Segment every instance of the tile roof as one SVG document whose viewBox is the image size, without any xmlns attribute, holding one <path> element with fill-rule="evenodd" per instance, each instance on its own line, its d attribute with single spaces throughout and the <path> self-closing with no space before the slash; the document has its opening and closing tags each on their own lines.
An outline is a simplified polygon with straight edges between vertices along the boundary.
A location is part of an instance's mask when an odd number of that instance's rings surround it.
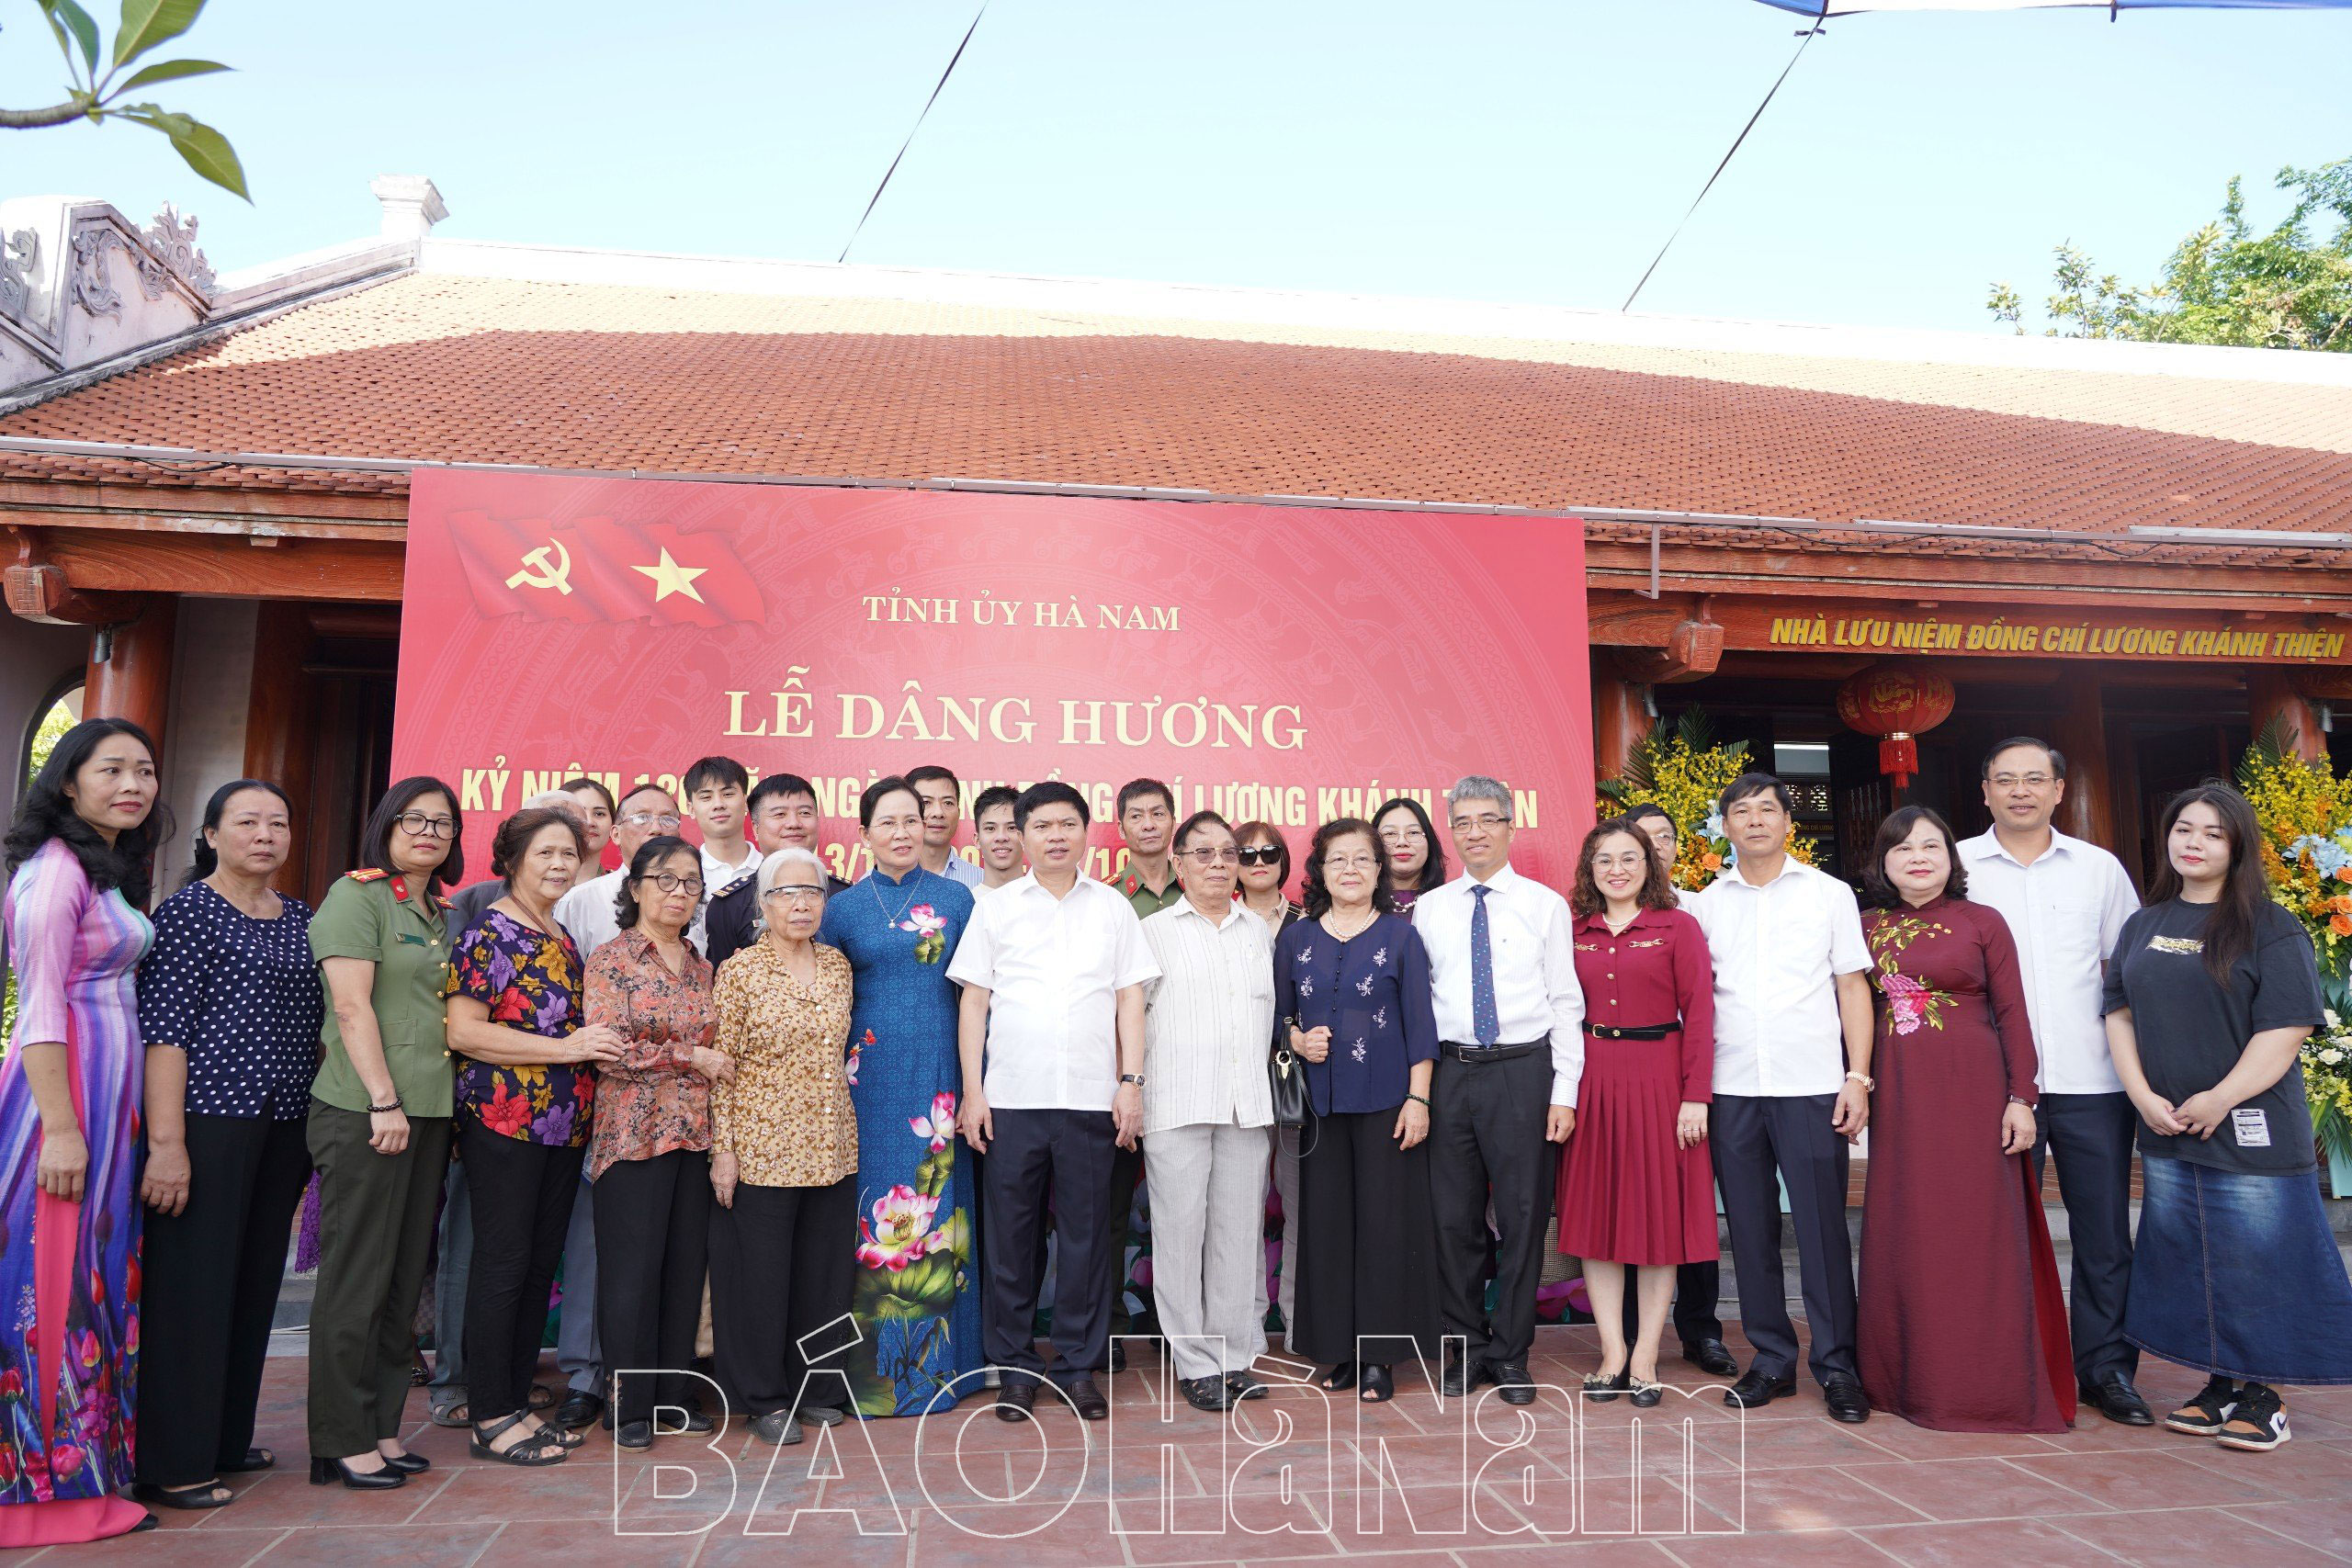
<svg viewBox="0 0 2352 1568">
<path fill-rule="evenodd" d="M 261 453 L 343 454 L 592 468 L 896 478 L 962 477 L 1282 493 L 2117 530 L 2134 524 L 2352 531 L 2352 381 L 2181 375 L 1687 346 L 1108 315 L 1093 310 L 869 298 L 802 298 L 425 273 L 304 307 L 0 419 L 0 434 Z M 401 494 L 404 478 L 254 468 L 183 476 L 119 461 L 0 454 L 0 474 Z"/>
</svg>

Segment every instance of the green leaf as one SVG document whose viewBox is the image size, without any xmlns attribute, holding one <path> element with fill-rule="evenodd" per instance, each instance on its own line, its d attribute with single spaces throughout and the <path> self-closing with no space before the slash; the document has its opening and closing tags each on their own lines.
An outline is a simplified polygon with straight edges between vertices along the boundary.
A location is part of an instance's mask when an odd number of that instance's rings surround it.
<svg viewBox="0 0 2352 1568">
<path fill-rule="evenodd" d="M 231 67 L 214 62 L 197 60 L 178 60 L 159 63 L 142 68 L 122 83 L 116 92 L 122 93 L 158 82 L 231 71 Z"/>
<path fill-rule="evenodd" d="M 186 32 L 196 22 L 206 0 L 122 0 L 120 24 L 113 49 L 112 66 L 118 68 L 168 39 Z M 72 0 L 55 0 L 61 6 L 72 4 Z"/>
<path fill-rule="evenodd" d="M 169 133 L 173 145 L 190 167 L 201 176 L 251 202 L 243 167 L 228 140 L 220 131 L 183 115 L 177 118 L 185 123 L 185 129 Z"/>
<path fill-rule="evenodd" d="M 99 41 L 98 28 L 94 19 L 75 0 L 40 0 L 42 9 L 50 17 L 53 29 L 61 28 L 69 32 L 79 46 L 91 73 L 95 74 Z"/>
</svg>

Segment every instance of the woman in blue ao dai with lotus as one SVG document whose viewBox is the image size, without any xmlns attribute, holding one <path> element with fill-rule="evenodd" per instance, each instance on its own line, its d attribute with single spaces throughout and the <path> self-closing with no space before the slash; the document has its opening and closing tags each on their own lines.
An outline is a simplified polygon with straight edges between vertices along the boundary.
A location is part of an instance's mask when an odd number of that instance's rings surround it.
<svg viewBox="0 0 2352 1568">
<path fill-rule="evenodd" d="M 876 870 L 827 902 L 820 940 L 849 958 L 854 980 L 847 1067 L 858 1126 L 858 1256 L 852 1307 L 860 1338 L 845 1358 L 851 1389 L 860 1416 L 910 1415 L 945 1409 L 977 1388 L 983 1358 L 979 1328 L 979 1278 L 973 1242 L 974 1181 L 971 1160 L 954 1130 L 960 1092 L 956 986 L 946 977 L 947 963 L 973 912 L 972 897 L 962 885 L 922 869 L 922 802 L 905 780 L 891 776 L 868 788 L 861 801 L 861 822 Z"/>
</svg>

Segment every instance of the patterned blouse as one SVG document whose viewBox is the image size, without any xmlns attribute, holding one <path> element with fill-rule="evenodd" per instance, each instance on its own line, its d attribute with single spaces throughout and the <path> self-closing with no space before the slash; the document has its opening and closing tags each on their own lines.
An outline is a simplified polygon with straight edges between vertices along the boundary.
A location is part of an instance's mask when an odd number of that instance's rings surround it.
<svg viewBox="0 0 2352 1568">
<path fill-rule="evenodd" d="M 673 975 L 647 934 L 633 927 L 598 949 L 588 964 L 585 992 L 586 1021 L 612 1026 L 627 1043 L 622 1058 L 599 1067 L 593 1138 L 585 1173 L 592 1182 L 616 1161 L 650 1159 L 678 1150 L 707 1151 L 712 1142 L 708 1081 L 690 1066 L 693 1050 L 710 1045 L 716 1030 L 712 965 L 687 942 L 683 974 Z"/>
<path fill-rule="evenodd" d="M 297 898 L 282 897 L 279 916 L 266 920 L 252 918 L 201 879 L 165 899 L 152 917 L 157 939 L 136 977 L 141 1032 L 149 1048 L 177 1048 L 187 1055 L 185 1109 L 190 1114 L 290 1121 L 307 1116 L 320 1056 L 319 1036 L 324 1004 L 321 978 L 309 944 L 310 908 Z"/>
<path fill-rule="evenodd" d="M 828 1186 L 855 1173 L 859 1164 L 857 1129 L 844 1055 L 853 993 L 852 966 L 839 949 L 815 943 L 819 974 L 813 988 L 788 974 L 775 946 L 763 939 L 741 950 L 719 968 L 714 1001 L 718 1019 L 716 1048 L 734 1059 L 736 1077 L 712 1086 L 713 1152 L 736 1154 L 739 1180 L 752 1185 L 783 1187 Z"/>
<path fill-rule="evenodd" d="M 447 993 L 483 1002 L 492 1023 L 551 1039 L 565 1038 L 582 1027 L 581 964 L 576 947 L 559 927 L 554 935 L 538 931 L 493 907 L 457 943 Z M 501 1065 L 462 1056 L 456 1089 L 458 1108 L 498 1134 L 550 1146 L 579 1147 L 588 1144 L 596 1086 L 593 1069 L 579 1064 Z"/>
</svg>

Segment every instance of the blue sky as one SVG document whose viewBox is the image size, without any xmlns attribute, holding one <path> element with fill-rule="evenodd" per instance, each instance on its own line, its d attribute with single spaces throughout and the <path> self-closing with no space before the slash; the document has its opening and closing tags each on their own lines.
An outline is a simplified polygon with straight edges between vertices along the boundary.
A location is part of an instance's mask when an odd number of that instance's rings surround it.
<svg viewBox="0 0 2352 1568">
<path fill-rule="evenodd" d="M 920 265 L 1616 307 L 1795 46 L 1795 18 L 1748 0 L 1431 5 L 997 0 L 852 259 Z M 224 271 L 374 231 L 373 174 L 432 175 L 454 214 L 441 232 L 462 237 L 818 259 L 833 258 L 973 11 L 967 0 L 551 5 L 540 0 L 407 0 L 396 6 L 215 0 L 182 49 L 240 69 L 158 94 L 231 134 L 256 193 L 252 209 L 187 175 L 160 137 L 129 125 L 0 134 L 0 195 L 64 191 L 106 197 L 142 220 L 167 198 L 201 216 L 206 251 Z M 1988 330 L 1986 284 L 2008 277 L 2040 299 L 2052 243 L 2072 238 L 2110 269 L 2143 279 L 2243 172 L 2266 219 L 2282 207 L 2267 190 L 2276 168 L 2352 155 L 2352 94 L 2326 62 L 2352 51 L 2352 12 L 1902 14 L 1842 19 L 1818 39 L 1644 295 L 1642 309 L 1711 315 Z M 0 104 L 51 100 L 59 66 L 32 0 L 0 0 Z"/>
</svg>

